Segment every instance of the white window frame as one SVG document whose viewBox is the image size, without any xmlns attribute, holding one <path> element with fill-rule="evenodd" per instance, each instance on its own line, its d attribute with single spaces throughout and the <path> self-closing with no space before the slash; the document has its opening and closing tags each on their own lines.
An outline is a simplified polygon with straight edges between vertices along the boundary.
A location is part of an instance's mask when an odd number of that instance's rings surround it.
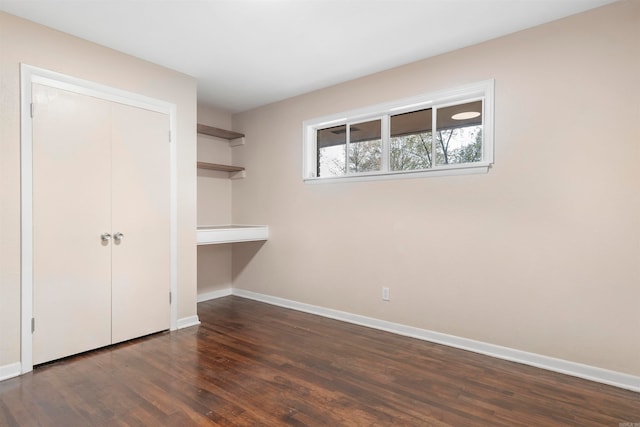
<svg viewBox="0 0 640 427">
<path fill-rule="evenodd" d="M 321 183 L 391 179 L 487 173 L 494 161 L 494 79 L 487 80 L 450 89 L 421 95 L 308 120 L 303 121 L 303 160 L 302 177 L 305 183 Z M 389 171 L 389 116 L 430 108 L 436 109 L 477 100 L 483 100 L 483 130 L 482 159 L 478 162 L 442 165 L 435 165 L 428 169 L 395 171 Z M 317 131 L 328 127 L 352 124 L 382 118 L 382 166 L 380 171 L 353 173 L 348 171 L 348 163 L 345 175 L 337 176 L 317 177 L 317 152 L 316 145 Z M 348 143 L 346 148 L 348 157 Z"/>
</svg>

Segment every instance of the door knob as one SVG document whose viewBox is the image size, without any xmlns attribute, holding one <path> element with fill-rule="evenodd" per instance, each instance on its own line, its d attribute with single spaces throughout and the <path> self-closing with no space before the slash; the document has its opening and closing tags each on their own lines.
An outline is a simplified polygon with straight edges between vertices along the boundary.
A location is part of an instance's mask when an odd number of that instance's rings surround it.
<svg viewBox="0 0 640 427">
<path fill-rule="evenodd" d="M 115 238 L 113 239 L 120 241 L 124 238 L 124 234 L 120 232 L 116 232 L 118 233 L 115 233 L 113 237 Z"/>
<path fill-rule="evenodd" d="M 104 242 L 108 242 L 111 238 L 111 234 L 107 233 L 103 233 L 101 236 L 101 240 Z"/>
</svg>

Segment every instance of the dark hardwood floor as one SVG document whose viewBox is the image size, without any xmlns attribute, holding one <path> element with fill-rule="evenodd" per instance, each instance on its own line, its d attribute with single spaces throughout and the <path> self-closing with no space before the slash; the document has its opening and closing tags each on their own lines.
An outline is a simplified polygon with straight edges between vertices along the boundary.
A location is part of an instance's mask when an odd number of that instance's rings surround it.
<svg viewBox="0 0 640 427">
<path fill-rule="evenodd" d="M 396 425 L 419 426 L 619 426 L 623 423 L 640 423 L 640 394 L 530 367 L 235 297 L 228 297 L 199 304 L 200 326 L 169 333 L 163 333 L 73 357 L 38 368 L 32 373 L 0 383 L 0 426 L 92 426 L 111 425 L 134 426 L 249 425 L 381 426 Z"/>
</svg>

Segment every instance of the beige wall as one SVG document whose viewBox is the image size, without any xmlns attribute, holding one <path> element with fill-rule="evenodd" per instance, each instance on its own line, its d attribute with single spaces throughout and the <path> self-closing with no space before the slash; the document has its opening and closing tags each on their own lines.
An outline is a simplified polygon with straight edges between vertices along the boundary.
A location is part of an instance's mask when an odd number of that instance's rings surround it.
<svg viewBox="0 0 640 427">
<path fill-rule="evenodd" d="M 223 225 L 232 223 L 231 207 L 232 197 L 232 185 L 227 172 L 198 169 L 197 188 L 197 201 L 198 225 Z M 231 288 L 232 276 L 232 251 L 230 243 L 220 245 L 208 245 L 198 246 L 198 272 L 198 295 L 203 295 L 210 292 Z M 232 164 L 232 149 L 226 140 L 205 135 L 197 134 L 198 148 L 197 155 L 199 161 L 222 164 Z M 198 123 L 225 129 L 232 130 L 232 114 L 202 105 L 198 105 Z"/>
<path fill-rule="evenodd" d="M 258 250 L 254 245 L 234 245 L 234 287 L 441 332 L 640 376 L 640 165 L 640 1 L 622 2 L 502 38 L 233 116 L 235 130 L 243 131 L 251 143 L 234 152 L 234 162 L 247 166 L 247 178 L 233 182 L 233 220 L 238 223 L 269 224 L 271 239 Z M 301 182 L 302 120 L 481 80 L 495 78 L 495 166 L 488 174 L 385 181 L 311 185 Z M 391 302 L 381 301 L 381 287 L 390 286 Z"/>
<path fill-rule="evenodd" d="M 178 167 L 178 318 L 187 318 L 196 314 L 196 252 L 194 228 L 196 224 L 196 175 L 195 171 L 196 149 L 196 80 L 190 77 L 88 42 L 0 12 L 0 231 L 0 367 L 20 361 L 20 114 L 20 62 L 174 103 L 177 107 Z"/>
</svg>

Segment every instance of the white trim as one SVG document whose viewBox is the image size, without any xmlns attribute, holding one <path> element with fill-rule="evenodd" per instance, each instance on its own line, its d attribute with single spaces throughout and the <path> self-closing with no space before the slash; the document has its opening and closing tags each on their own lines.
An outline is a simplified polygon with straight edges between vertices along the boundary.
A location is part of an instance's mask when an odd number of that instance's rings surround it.
<svg viewBox="0 0 640 427">
<path fill-rule="evenodd" d="M 413 179 L 429 177 L 456 176 L 465 175 L 486 174 L 492 165 L 481 162 L 471 163 L 455 165 L 451 165 L 420 171 L 403 171 L 383 173 L 365 173 L 332 177 L 318 178 L 317 177 L 304 179 L 306 184 L 343 183 L 348 182 L 358 182 L 380 180 L 409 179 Z"/>
<path fill-rule="evenodd" d="M 172 296 L 170 310 L 170 327 L 172 331 L 178 328 L 177 311 L 178 292 L 177 279 L 177 121 L 177 108 L 175 104 L 134 93 L 21 63 L 21 236 L 21 374 L 33 370 L 31 320 L 33 313 L 33 186 L 32 174 L 33 170 L 32 157 L 32 120 L 30 112 L 32 99 L 32 84 L 37 83 L 106 100 L 162 113 L 169 116 L 170 136 L 170 210 L 170 289 Z"/>
<path fill-rule="evenodd" d="M 199 325 L 200 323 L 199 319 L 197 315 L 193 315 L 185 318 L 178 319 L 177 322 L 177 329 L 181 329 L 185 328 Z"/>
<path fill-rule="evenodd" d="M 489 356 L 589 380 L 633 391 L 640 392 L 640 377 L 574 362 L 469 339 L 377 319 L 299 302 L 240 289 L 233 288 L 232 295 L 326 317 L 418 339 L 470 351 Z"/>
<path fill-rule="evenodd" d="M 21 373 L 31 372 L 33 366 L 32 357 L 32 344 L 31 321 L 33 314 L 33 179 L 32 170 L 33 166 L 32 159 L 32 131 L 31 104 L 32 96 L 31 69 L 21 63 Z"/>
<path fill-rule="evenodd" d="M 157 100 L 146 96 L 130 92 L 69 76 L 63 74 L 24 64 L 21 64 L 21 70 L 25 70 L 31 78 L 30 83 L 35 83 L 59 89 L 118 103 L 162 113 L 169 114 L 173 104 L 161 100 Z"/>
<path fill-rule="evenodd" d="M 232 295 L 232 289 L 230 286 L 229 288 L 218 290 L 206 292 L 197 295 L 197 301 L 198 303 L 216 299 Z"/>
<path fill-rule="evenodd" d="M 0 366 L 0 381 L 8 379 L 19 376 L 21 373 L 21 362 L 16 362 L 11 364 Z"/>
<path fill-rule="evenodd" d="M 177 150 L 178 143 L 177 130 L 177 106 L 174 104 L 170 104 L 170 290 L 171 294 L 170 315 L 170 330 L 174 330 L 178 329 L 178 303 L 179 299 L 178 284 L 178 204 L 177 178 L 178 174 L 177 167 L 177 161 L 178 157 Z"/>
</svg>

